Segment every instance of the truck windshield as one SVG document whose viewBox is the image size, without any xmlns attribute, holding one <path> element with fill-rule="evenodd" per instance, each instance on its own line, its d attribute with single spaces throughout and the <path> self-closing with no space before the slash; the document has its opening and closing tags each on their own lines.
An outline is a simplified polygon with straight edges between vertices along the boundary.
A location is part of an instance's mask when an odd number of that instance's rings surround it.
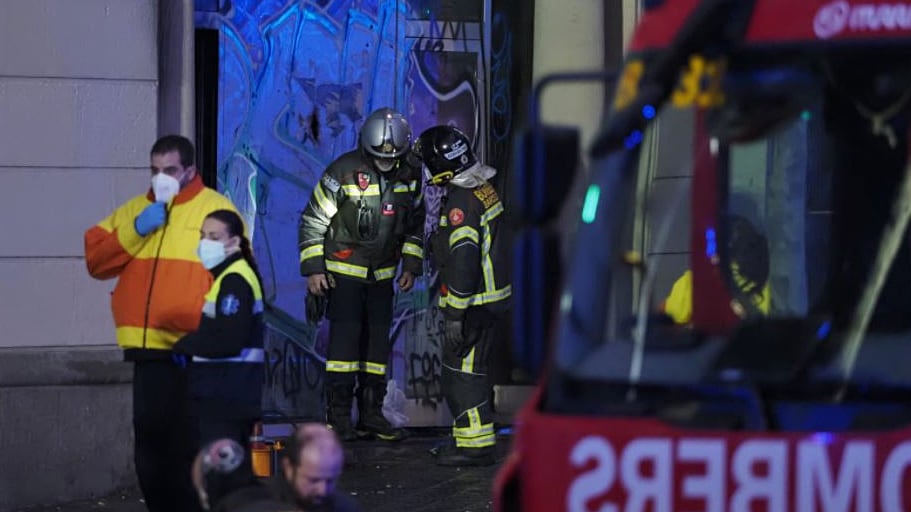
<svg viewBox="0 0 911 512">
<path fill-rule="evenodd" d="M 875 255 L 884 217 L 864 227 L 845 220 L 844 188 L 853 182 L 836 175 L 838 166 L 822 155 L 828 143 L 822 108 L 810 106 L 799 116 L 755 141 L 724 144 L 708 136 L 701 137 L 697 112 L 668 106 L 662 109 L 641 136 L 634 134 L 623 149 L 592 163 L 588 188 L 580 207 L 563 296 L 554 353 L 557 368 L 578 377 L 627 382 L 692 383 L 702 381 L 714 369 L 731 334 L 750 322 L 796 318 L 800 327 L 786 335 L 811 337 L 807 346 L 829 336 L 841 317 L 847 318 L 867 275 L 861 271 L 849 288 L 833 270 Z M 878 347 L 911 340 L 911 304 L 907 293 L 896 293 L 904 277 L 911 277 L 911 254 L 905 242 L 882 293 L 867 338 L 884 340 Z M 893 368 L 881 373 L 890 349 L 860 359 L 863 372 L 907 382 L 911 376 Z M 835 378 L 834 362 L 816 374 L 822 379 Z M 878 190 L 885 213 L 893 201 L 887 190 Z"/>
</svg>

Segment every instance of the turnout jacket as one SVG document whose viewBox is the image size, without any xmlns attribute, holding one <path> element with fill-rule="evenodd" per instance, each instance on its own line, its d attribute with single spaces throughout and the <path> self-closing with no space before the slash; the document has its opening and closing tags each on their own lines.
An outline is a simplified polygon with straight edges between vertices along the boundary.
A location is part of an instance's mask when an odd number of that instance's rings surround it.
<svg viewBox="0 0 911 512">
<path fill-rule="evenodd" d="M 299 222 L 300 272 L 305 276 L 327 271 L 366 282 L 394 279 L 399 259 L 402 259 L 403 269 L 417 276 L 423 272 L 423 233 L 425 213 L 420 181 L 420 169 L 402 160 L 397 168 L 387 173 L 377 172 L 372 162 L 359 150 L 346 153 L 330 164 L 317 184 Z"/>
<path fill-rule="evenodd" d="M 175 342 L 186 333 L 197 329 L 205 294 L 213 282 L 212 274 L 200 263 L 197 254 L 200 229 L 205 218 L 211 212 L 222 209 L 237 211 L 231 201 L 219 193 L 204 186 L 198 175 L 177 194 L 168 208 L 166 224 L 144 237 L 136 233 L 134 219 L 155 200 L 152 192 L 132 198 L 96 225 L 87 230 L 84 237 L 86 263 L 89 274 L 96 279 L 119 278 L 110 298 L 118 344 L 125 349 L 126 358 L 145 357 L 164 350 L 170 350 Z"/>
<path fill-rule="evenodd" d="M 447 194 L 441 205 L 439 229 L 431 236 L 432 259 L 440 271 L 441 281 L 439 305 L 446 318 L 454 320 L 464 319 L 467 309 L 477 307 L 495 315 L 503 314 L 507 309 L 511 292 L 501 239 L 498 235 L 499 220 L 505 210 L 496 191 L 490 183 L 486 182 L 474 188 L 463 188 L 450 183 L 447 187 Z"/>
<path fill-rule="evenodd" d="M 190 397 L 199 400 L 200 412 L 227 417 L 259 417 L 264 370 L 263 338 L 264 332 L 262 287 L 256 275 L 241 253 L 232 255 L 211 270 L 215 282 L 206 295 L 198 330 L 186 335 L 175 344 L 173 351 L 193 356 L 189 374 Z"/>
</svg>

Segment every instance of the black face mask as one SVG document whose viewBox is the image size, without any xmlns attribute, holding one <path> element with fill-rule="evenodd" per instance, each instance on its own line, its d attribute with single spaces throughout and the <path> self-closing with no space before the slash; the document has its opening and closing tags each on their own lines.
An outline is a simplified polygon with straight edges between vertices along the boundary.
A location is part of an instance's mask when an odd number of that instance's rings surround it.
<svg viewBox="0 0 911 512">
<path fill-rule="evenodd" d="M 358 237 L 362 240 L 373 240 L 377 237 L 378 231 L 378 222 L 376 222 L 376 214 L 374 210 L 370 208 L 363 202 L 360 202 L 357 217 L 357 223 Z"/>
</svg>

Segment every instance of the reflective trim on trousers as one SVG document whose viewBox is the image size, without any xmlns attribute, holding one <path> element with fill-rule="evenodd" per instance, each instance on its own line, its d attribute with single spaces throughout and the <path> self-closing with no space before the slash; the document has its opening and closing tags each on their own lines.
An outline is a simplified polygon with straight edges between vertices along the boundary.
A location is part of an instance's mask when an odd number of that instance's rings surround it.
<svg viewBox="0 0 911 512">
<path fill-rule="evenodd" d="M 371 374 L 385 376 L 386 372 L 386 365 L 378 363 L 368 362 L 361 363 L 363 368 L 366 373 Z"/>
<path fill-rule="evenodd" d="M 326 372 L 347 373 L 351 373 L 360 371 L 360 362 L 356 361 L 338 361 L 330 360 L 326 362 Z"/>
</svg>

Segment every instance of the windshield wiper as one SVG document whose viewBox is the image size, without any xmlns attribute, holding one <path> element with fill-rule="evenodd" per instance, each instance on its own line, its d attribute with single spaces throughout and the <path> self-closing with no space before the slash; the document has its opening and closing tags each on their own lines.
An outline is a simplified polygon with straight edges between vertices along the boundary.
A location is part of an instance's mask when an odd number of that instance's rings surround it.
<svg viewBox="0 0 911 512">
<path fill-rule="evenodd" d="M 844 345 L 840 355 L 839 367 L 842 381 L 836 396 L 836 401 L 841 401 L 844 397 L 869 325 L 873 313 L 887 276 L 892 266 L 901 244 L 906 241 L 904 236 L 911 217 L 911 159 L 905 166 L 905 170 L 900 187 L 892 206 L 891 222 L 886 224 L 871 271 L 843 336 Z"/>
</svg>

